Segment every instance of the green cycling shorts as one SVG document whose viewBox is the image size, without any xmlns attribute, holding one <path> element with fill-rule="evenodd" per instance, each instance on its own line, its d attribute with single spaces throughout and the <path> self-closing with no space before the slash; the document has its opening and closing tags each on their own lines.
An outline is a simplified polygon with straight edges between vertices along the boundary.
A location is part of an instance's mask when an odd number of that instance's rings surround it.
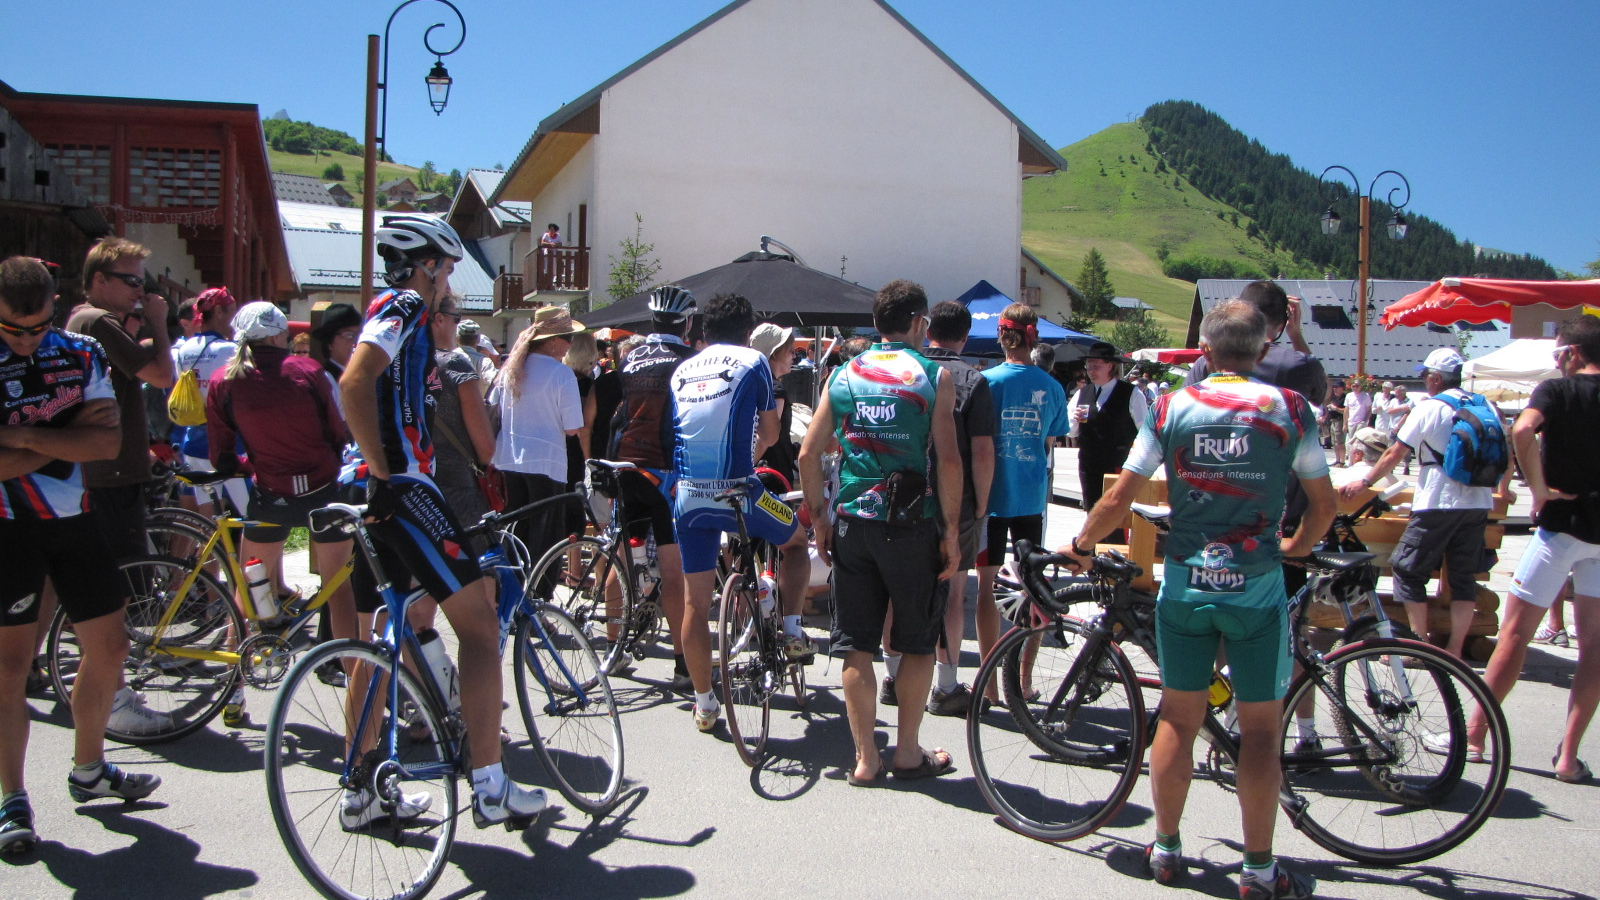
<svg viewBox="0 0 1600 900">
<path fill-rule="evenodd" d="M 1281 699 L 1286 693 L 1293 668 L 1286 596 L 1280 569 L 1247 578 L 1241 590 L 1223 595 L 1188 588 L 1190 567 L 1168 561 L 1164 567 L 1164 578 L 1156 608 L 1156 633 L 1163 688 L 1196 692 L 1208 688 L 1214 671 L 1219 644 L 1225 646 L 1234 696 L 1243 702 L 1267 702 Z"/>
</svg>

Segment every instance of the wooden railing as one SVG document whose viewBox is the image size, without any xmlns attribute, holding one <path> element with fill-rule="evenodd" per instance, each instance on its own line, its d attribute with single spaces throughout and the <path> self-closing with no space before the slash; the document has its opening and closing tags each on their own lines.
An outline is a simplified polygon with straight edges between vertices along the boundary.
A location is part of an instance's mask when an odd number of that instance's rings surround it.
<svg viewBox="0 0 1600 900">
<path fill-rule="evenodd" d="M 536 248 L 525 257 L 524 266 L 525 285 L 531 285 L 534 293 L 552 291 L 586 291 L 589 287 L 589 247 L 549 247 L 541 246 Z"/>
<path fill-rule="evenodd" d="M 525 282 L 523 274 L 502 273 L 494 279 L 494 301 L 496 309 L 514 308 L 521 304 L 524 293 L 523 287 Z"/>
</svg>

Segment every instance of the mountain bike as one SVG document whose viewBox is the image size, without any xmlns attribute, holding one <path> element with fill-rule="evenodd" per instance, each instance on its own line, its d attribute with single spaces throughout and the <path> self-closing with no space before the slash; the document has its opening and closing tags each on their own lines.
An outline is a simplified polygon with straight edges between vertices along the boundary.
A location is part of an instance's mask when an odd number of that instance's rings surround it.
<svg viewBox="0 0 1600 900">
<path fill-rule="evenodd" d="M 439 878 L 453 842 L 458 815 L 457 781 L 471 773 L 470 750 L 453 689 L 431 664 L 410 664 L 428 658 L 405 613 L 423 591 L 403 595 L 386 578 L 361 518 L 365 508 L 335 503 L 311 516 L 314 530 L 335 528 L 352 537 L 373 568 L 387 612 L 372 641 L 336 640 L 309 650 L 290 670 L 268 720 L 265 755 L 267 787 L 274 822 L 290 856 L 304 876 L 328 898 L 413 898 L 423 896 Z M 622 731 L 610 685 L 588 640 L 570 618 L 529 591 L 521 571 L 497 546 L 479 558 L 485 572 L 495 577 L 501 652 L 512 637 L 518 708 L 547 773 L 568 802 L 597 816 L 610 809 L 620 796 L 624 767 Z M 348 792 L 370 791 L 380 814 L 369 822 L 347 827 L 341 805 Z M 562 494 L 504 514 L 489 513 L 470 532 L 483 533 L 575 496 Z M 345 685 L 326 684 L 314 671 L 332 659 L 348 674 Z M 511 820 L 507 829 L 526 828 L 531 821 Z"/>
<path fill-rule="evenodd" d="M 1410 864 L 1445 852 L 1469 838 L 1490 815 L 1505 790 L 1510 760 L 1510 732 L 1490 690 L 1471 669 L 1439 649 L 1417 641 L 1375 638 L 1349 643 L 1324 657 L 1303 636 L 1306 603 L 1321 590 L 1346 595 L 1372 562 L 1372 554 L 1317 553 L 1303 561 L 1311 577 L 1290 605 L 1294 653 L 1304 669 L 1287 690 L 1282 734 L 1284 781 L 1279 801 L 1291 824 L 1325 849 L 1358 862 L 1380 865 Z M 1155 660 L 1154 599 L 1130 588 L 1141 569 L 1116 553 L 1096 557 L 1088 579 L 1056 591 L 1043 576 L 1045 568 L 1068 561 L 1019 541 L 1020 569 L 1031 621 L 1010 631 L 987 656 L 973 685 L 975 694 L 997 680 L 1006 709 L 986 714 L 975 706 L 968 719 L 969 750 L 980 791 L 1004 824 L 1033 838 L 1057 842 L 1087 835 L 1113 819 L 1135 784 L 1160 708 L 1146 714 L 1142 683 L 1121 646 L 1130 643 Z M 1215 680 L 1202 734 L 1230 765 L 1238 763 L 1238 740 L 1221 719 L 1229 690 Z M 1465 713 L 1478 703 L 1490 714 L 1482 763 L 1468 763 Z M 1313 742 L 1299 737 L 1292 712 L 1310 700 L 1324 719 Z"/>
</svg>

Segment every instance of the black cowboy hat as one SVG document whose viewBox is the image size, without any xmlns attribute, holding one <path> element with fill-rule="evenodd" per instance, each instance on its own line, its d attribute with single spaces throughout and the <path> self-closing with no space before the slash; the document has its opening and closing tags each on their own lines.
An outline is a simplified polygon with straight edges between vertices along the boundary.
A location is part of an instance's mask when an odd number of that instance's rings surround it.
<svg viewBox="0 0 1600 900">
<path fill-rule="evenodd" d="M 1083 352 L 1081 359 L 1103 359 L 1121 363 L 1131 363 L 1131 359 L 1119 355 L 1117 348 L 1108 342 L 1096 341 Z"/>
<path fill-rule="evenodd" d="M 363 325 L 363 317 L 352 305 L 345 303 L 335 303 L 322 310 L 322 320 L 311 333 L 315 338 L 325 344 L 331 342 L 332 336 L 339 331 L 349 327 Z"/>
</svg>

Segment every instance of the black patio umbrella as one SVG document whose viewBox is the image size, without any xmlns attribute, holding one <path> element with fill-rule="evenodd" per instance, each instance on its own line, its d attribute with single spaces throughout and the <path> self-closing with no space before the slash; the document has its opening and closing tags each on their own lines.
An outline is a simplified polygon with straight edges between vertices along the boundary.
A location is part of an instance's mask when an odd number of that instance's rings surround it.
<svg viewBox="0 0 1600 900">
<path fill-rule="evenodd" d="M 798 264 L 789 256 L 756 250 L 728 264 L 670 282 L 691 291 L 702 305 L 718 294 L 735 293 L 748 298 L 761 319 L 785 326 L 836 326 L 871 327 L 874 291 L 827 273 Z M 619 327 L 634 331 L 647 330 L 652 316 L 648 309 L 648 293 L 641 293 L 581 316 L 585 325 L 595 328 Z"/>
</svg>

